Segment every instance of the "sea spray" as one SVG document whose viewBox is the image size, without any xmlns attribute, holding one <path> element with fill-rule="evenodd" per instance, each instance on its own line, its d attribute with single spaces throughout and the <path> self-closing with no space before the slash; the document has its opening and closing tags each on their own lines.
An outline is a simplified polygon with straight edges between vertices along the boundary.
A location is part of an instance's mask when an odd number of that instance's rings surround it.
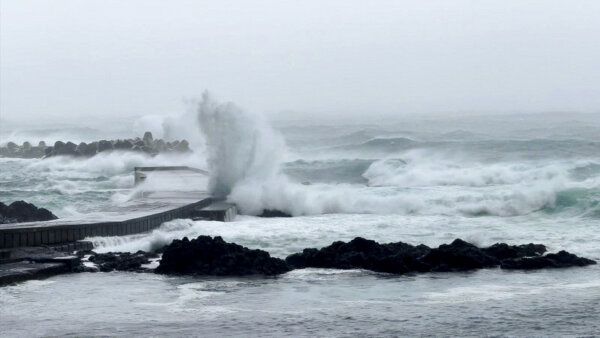
<svg viewBox="0 0 600 338">
<path fill-rule="evenodd" d="M 285 149 L 285 145 L 282 136 L 271 128 L 261 115 L 247 112 L 230 103 L 219 104 L 211 96 L 206 91 L 199 106 L 199 116 L 200 126 L 206 142 L 207 156 L 207 161 L 210 173 L 209 191 L 216 197 L 225 197 L 229 195 L 235 186 L 242 183 L 246 180 L 268 182 L 278 175 L 280 166 Z"/>
<path fill-rule="evenodd" d="M 200 124 L 206 141 L 207 161 L 211 174 L 209 188 L 214 195 L 224 197 L 236 204 L 243 214 L 258 215 L 265 209 L 277 209 L 296 216 L 335 213 L 349 213 L 482 216 L 486 215 L 507 216 L 524 215 L 543 210 L 548 211 L 558 206 L 557 197 L 564 191 L 575 188 L 598 188 L 598 181 L 575 181 L 570 170 L 582 164 L 561 161 L 543 163 L 523 161 L 517 164 L 511 161 L 485 165 L 479 161 L 466 158 L 444 156 L 443 152 L 431 150 L 410 150 L 397 153 L 392 158 L 374 161 L 362 175 L 370 184 L 326 183 L 311 182 L 304 184 L 293 180 L 281 172 L 282 157 L 287 150 L 282 138 L 260 115 L 247 113 L 231 103 L 219 104 L 205 93 L 199 109 Z M 458 192 L 456 186 L 462 187 Z"/>
</svg>

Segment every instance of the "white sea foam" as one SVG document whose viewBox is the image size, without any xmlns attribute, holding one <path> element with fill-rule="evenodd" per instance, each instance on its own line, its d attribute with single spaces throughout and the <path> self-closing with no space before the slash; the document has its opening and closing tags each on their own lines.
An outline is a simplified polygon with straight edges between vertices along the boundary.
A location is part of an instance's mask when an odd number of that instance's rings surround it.
<svg viewBox="0 0 600 338">
<path fill-rule="evenodd" d="M 280 172 L 282 154 L 287 153 L 280 135 L 273 130 L 260 115 L 250 114 L 231 104 L 217 104 L 206 92 L 200 105 L 200 125 L 207 143 L 208 164 L 212 175 L 210 185 L 212 192 L 219 196 L 227 196 L 230 202 L 235 202 L 243 213 L 254 215 L 261 213 L 265 209 L 278 209 L 297 216 L 330 213 L 423 214 L 437 214 L 450 215 L 457 214 L 510 216 L 527 214 L 548 207 L 554 207 L 559 193 L 568 189 L 588 187 L 590 182 L 573 181 L 569 172 L 579 164 L 567 162 L 530 163 L 526 161 L 489 164 L 474 162 L 467 159 L 444 156 L 435 151 L 409 150 L 402 154 L 401 159 L 386 159 L 374 162 L 363 175 L 370 182 L 369 186 L 358 184 L 321 184 L 303 185 L 292 181 Z"/>
<path fill-rule="evenodd" d="M 251 114 L 240 109 L 232 103 L 218 104 L 206 91 L 199 106 L 199 117 L 201 130 L 206 140 L 207 160 L 211 174 L 210 187 L 210 192 L 216 196 L 225 197 L 238 185 L 248 180 L 257 180 L 268 181 L 277 175 L 285 148 L 283 138 L 271 128 L 260 114 Z"/>
</svg>

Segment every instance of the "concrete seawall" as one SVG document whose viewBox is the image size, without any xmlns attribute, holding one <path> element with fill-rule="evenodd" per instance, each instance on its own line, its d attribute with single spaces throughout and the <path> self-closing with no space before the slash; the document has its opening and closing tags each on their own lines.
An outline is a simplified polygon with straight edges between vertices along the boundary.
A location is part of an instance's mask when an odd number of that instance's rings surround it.
<svg viewBox="0 0 600 338">
<path fill-rule="evenodd" d="M 143 216 L 128 219 L 102 222 L 74 221 L 53 221 L 10 224 L 0 227 L 0 249 L 15 248 L 15 247 L 49 245 L 73 242 L 94 236 L 120 236 L 146 232 L 159 227 L 162 223 L 179 218 L 189 218 L 193 211 L 207 207 L 214 202 L 213 198 L 207 197 L 195 202 Z"/>
<path fill-rule="evenodd" d="M 0 249 L 43 246 L 68 248 L 77 247 L 78 241 L 88 237 L 103 236 L 121 236 L 147 232 L 157 228 L 165 222 L 180 218 L 186 218 L 225 221 L 231 221 L 237 213 L 235 206 L 214 198 L 201 190 L 189 190 L 190 187 L 204 187 L 208 173 L 204 170 L 182 166 L 169 166 L 167 167 L 136 167 L 134 171 L 135 195 L 127 201 L 110 207 L 104 211 L 49 221 L 6 224 L 0 224 Z M 155 189 L 164 187 L 170 190 Z"/>
</svg>

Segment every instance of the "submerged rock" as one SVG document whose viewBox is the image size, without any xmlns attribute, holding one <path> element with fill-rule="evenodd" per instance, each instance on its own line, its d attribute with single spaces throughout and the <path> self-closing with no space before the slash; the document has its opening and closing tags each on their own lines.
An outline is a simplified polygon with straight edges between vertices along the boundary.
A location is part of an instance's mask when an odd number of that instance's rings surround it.
<svg viewBox="0 0 600 338">
<path fill-rule="evenodd" d="M 260 215 L 257 216 L 259 217 L 263 217 L 267 218 L 276 217 L 292 217 L 292 215 L 282 211 L 273 209 L 264 209 Z"/>
<path fill-rule="evenodd" d="M 135 252 L 137 253 L 119 252 L 100 253 L 90 252 L 91 256 L 87 259 L 91 262 L 96 264 L 101 272 L 120 271 L 125 271 L 144 272 L 149 270 L 141 266 L 145 264 L 149 264 L 151 258 L 156 258 L 159 256 L 154 253 L 150 253 L 142 251 Z M 85 254 L 86 252 L 81 253 Z"/>
<path fill-rule="evenodd" d="M 169 245 L 165 247 L 162 258 L 155 272 L 165 274 L 216 275 L 220 276 L 233 275 L 239 276 L 244 275 L 274 275 L 287 272 L 291 269 L 284 261 L 278 258 L 271 257 L 268 252 L 256 249 L 252 250 L 237 244 L 225 242 L 221 237 L 199 236 L 198 238 L 190 240 L 186 237 L 181 240 L 175 240 Z"/>
<path fill-rule="evenodd" d="M 6 205 L 0 201 L 0 224 L 9 223 L 25 222 L 44 221 L 56 219 L 59 218 L 44 208 L 39 208 L 32 204 L 24 201 L 16 201 L 8 205 Z"/>
</svg>

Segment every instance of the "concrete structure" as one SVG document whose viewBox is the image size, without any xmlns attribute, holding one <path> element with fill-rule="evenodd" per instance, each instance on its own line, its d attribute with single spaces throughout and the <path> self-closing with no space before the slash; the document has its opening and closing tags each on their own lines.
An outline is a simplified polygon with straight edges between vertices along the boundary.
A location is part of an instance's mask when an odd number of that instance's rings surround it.
<svg viewBox="0 0 600 338">
<path fill-rule="evenodd" d="M 187 193 L 185 197 L 178 193 L 178 199 L 170 199 L 166 196 L 157 195 L 147 196 L 137 200 L 134 204 L 113 209 L 109 212 L 90 214 L 81 218 L 69 219 L 60 219 L 51 221 L 5 224 L 0 226 L 0 249 L 28 246 L 53 245 L 70 243 L 78 241 L 87 237 L 100 236 L 121 236 L 149 231 L 158 227 L 163 223 L 178 218 L 189 218 L 192 210 L 209 206 L 214 200 L 206 194 L 193 197 Z"/>
<path fill-rule="evenodd" d="M 179 171 L 197 173 L 204 175 L 208 175 L 208 172 L 204 170 L 190 167 L 186 166 L 163 166 L 159 167 L 134 167 L 134 183 L 136 186 L 141 183 L 146 179 L 149 172 L 154 172 L 165 171 L 174 172 Z"/>
<path fill-rule="evenodd" d="M 118 206 L 113 206 L 109 210 L 71 218 L 66 218 L 49 221 L 7 224 L 0 224 L 0 286 L 32 279 L 39 279 L 63 273 L 73 272 L 80 261 L 78 257 L 68 256 L 67 252 L 93 249 L 92 243 L 82 239 L 97 236 L 121 236 L 151 231 L 165 222 L 180 218 L 189 218 L 200 220 L 232 221 L 237 213 L 236 206 L 213 198 L 203 191 L 188 190 L 192 187 L 203 187 L 207 179 L 207 172 L 189 167 L 137 167 L 134 172 L 135 182 L 139 186 L 132 190 L 134 197 Z"/>
<path fill-rule="evenodd" d="M 193 220 L 212 220 L 226 222 L 234 221 L 233 220 L 237 214 L 237 209 L 235 205 L 230 203 L 227 203 L 223 201 L 217 201 L 204 208 L 198 208 L 191 211 L 190 216 Z"/>
<path fill-rule="evenodd" d="M 49 246 L 68 249 L 83 248 L 90 244 L 77 243 L 87 237 L 102 236 L 120 236 L 146 232 L 155 229 L 165 222 L 180 218 L 191 218 L 229 221 L 233 219 L 237 213 L 235 206 L 216 200 L 203 191 L 161 191 L 147 190 L 143 188 L 156 188 L 153 184 L 146 183 L 139 187 L 135 197 L 121 205 L 112 207 L 106 211 L 84 215 L 73 218 L 66 218 L 50 221 L 8 224 L 0 225 L 0 249 L 7 249 L 20 247 Z M 188 167 L 136 167 L 134 173 L 135 179 L 140 183 L 145 180 L 147 172 L 161 172 L 159 176 L 153 174 L 151 183 L 157 183 L 156 176 L 161 177 L 166 180 L 166 187 L 182 185 L 182 182 L 175 182 L 169 179 L 175 178 L 183 182 L 183 189 L 192 186 L 204 187 L 200 182 L 206 181 L 206 171 Z"/>
</svg>

